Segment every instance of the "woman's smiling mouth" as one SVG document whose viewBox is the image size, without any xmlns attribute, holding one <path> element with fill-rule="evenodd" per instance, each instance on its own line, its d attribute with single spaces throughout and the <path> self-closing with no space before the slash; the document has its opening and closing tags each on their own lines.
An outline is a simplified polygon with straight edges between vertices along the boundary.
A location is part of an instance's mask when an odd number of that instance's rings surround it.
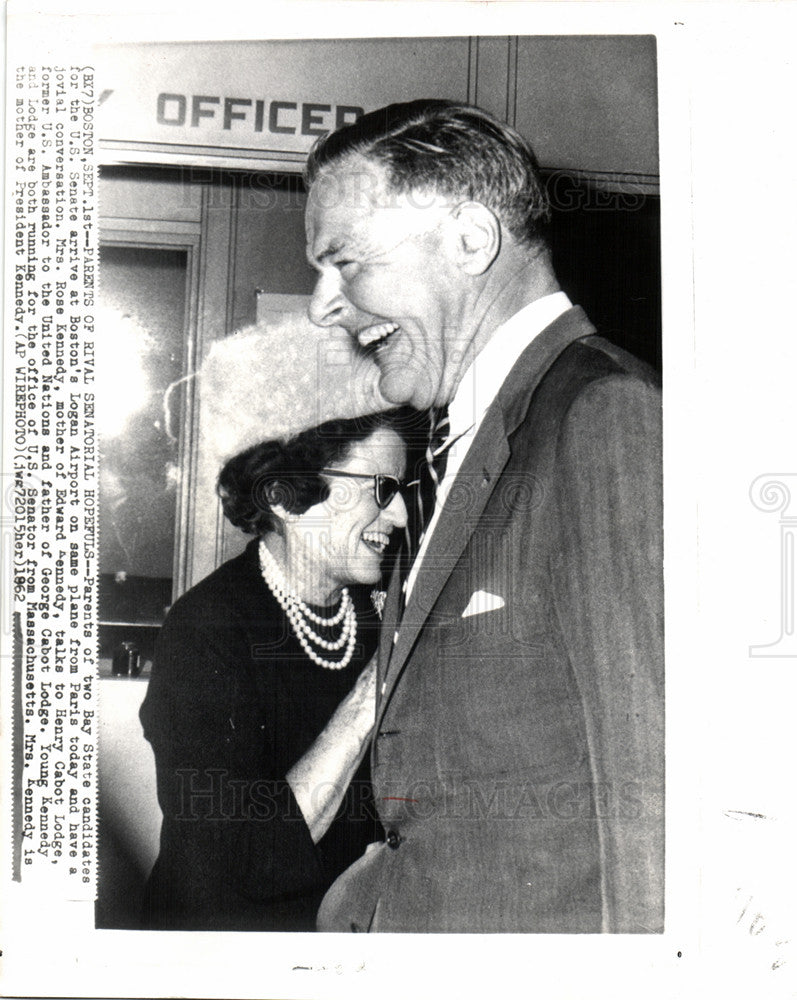
<svg viewBox="0 0 797 1000">
<path fill-rule="evenodd" d="M 389 542 L 389 537 L 388 533 L 380 531 L 364 531 L 361 536 L 364 543 L 377 554 L 382 556 Z"/>
</svg>

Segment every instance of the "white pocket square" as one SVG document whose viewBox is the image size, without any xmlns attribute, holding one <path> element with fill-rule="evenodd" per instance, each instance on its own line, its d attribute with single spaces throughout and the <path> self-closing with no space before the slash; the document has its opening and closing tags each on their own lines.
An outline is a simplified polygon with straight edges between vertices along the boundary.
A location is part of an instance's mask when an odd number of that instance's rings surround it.
<svg viewBox="0 0 797 1000">
<path fill-rule="evenodd" d="M 505 603 L 503 599 L 500 595 L 490 593 L 482 590 L 477 590 L 471 597 L 461 617 L 464 618 L 492 611 L 498 610 L 504 607 Z"/>
</svg>

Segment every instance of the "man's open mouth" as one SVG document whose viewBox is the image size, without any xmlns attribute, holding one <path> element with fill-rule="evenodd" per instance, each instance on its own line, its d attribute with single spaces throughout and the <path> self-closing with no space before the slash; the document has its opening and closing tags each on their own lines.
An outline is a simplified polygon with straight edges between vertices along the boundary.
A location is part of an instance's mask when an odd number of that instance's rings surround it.
<svg viewBox="0 0 797 1000">
<path fill-rule="evenodd" d="M 399 328 L 399 324 L 390 321 L 386 321 L 366 328 L 358 332 L 357 339 L 360 345 L 365 348 L 371 348 L 376 350 L 385 344 L 388 340 Z"/>
</svg>

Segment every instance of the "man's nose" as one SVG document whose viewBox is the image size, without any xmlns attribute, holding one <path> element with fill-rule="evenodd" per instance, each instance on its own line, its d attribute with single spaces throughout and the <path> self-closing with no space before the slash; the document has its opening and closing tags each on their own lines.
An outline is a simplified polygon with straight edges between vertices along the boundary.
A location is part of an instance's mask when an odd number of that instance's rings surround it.
<svg viewBox="0 0 797 1000">
<path fill-rule="evenodd" d="M 339 323 L 345 302 L 340 289 L 339 278 L 335 269 L 330 268 L 319 274 L 311 299 L 308 312 L 312 322 L 320 326 L 331 326 Z"/>
<path fill-rule="evenodd" d="M 406 527 L 408 516 L 405 502 L 400 492 L 396 494 L 388 506 L 384 509 L 383 514 L 387 516 L 393 526 L 400 529 Z"/>
</svg>

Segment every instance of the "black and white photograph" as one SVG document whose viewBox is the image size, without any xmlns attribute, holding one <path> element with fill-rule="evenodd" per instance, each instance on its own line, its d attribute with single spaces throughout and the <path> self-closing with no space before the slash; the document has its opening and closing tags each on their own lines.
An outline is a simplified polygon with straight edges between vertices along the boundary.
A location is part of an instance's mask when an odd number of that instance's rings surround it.
<svg viewBox="0 0 797 1000">
<path fill-rule="evenodd" d="M 100 112 L 124 128 L 126 101 L 157 112 L 158 156 L 214 139 L 242 145 L 247 159 L 287 138 L 311 150 L 292 169 L 262 171 L 118 164 L 100 166 L 100 372 L 110 362 L 100 418 L 100 676 L 99 925 L 193 929 L 342 931 L 655 933 L 663 930 L 664 723 L 659 262 L 655 38 L 606 36 L 594 38 L 410 39 L 116 47 L 106 54 L 138 89 L 110 88 Z M 265 100 L 285 87 L 286 66 L 314 101 Z M 190 272 L 187 258 L 224 252 L 225 273 Z M 586 121 L 579 104 L 587 85 L 601 111 Z M 475 102 L 500 88 L 502 104 L 493 112 Z M 202 485 L 216 476 L 223 511 Z M 381 621 L 368 595 L 385 592 Z M 214 291 L 224 323 L 210 324 Z M 386 83 L 413 67 L 399 90 Z M 228 95 L 231 60 L 241 74 Z M 149 875 L 143 897 L 133 875 Z"/>
<path fill-rule="evenodd" d="M 782 779 L 796 657 L 793 483 L 780 415 L 789 351 L 768 372 L 775 433 L 766 447 L 742 420 L 743 397 L 726 398 L 742 349 L 739 328 L 724 338 L 709 312 L 722 287 L 725 323 L 748 316 L 743 273 L 712 271 L 700 232 L 734 231 L 713 185 L 750 169 L 735 150 L 720 170 L 694 167 L 723 119 L 696 67 L 714 46 L 708 14 L 690 24 L 675 5 L 621 12 L 611 4 L 307 3 L 221 20 L 180 13 L 121 15 L 14 12 L 7 63 L 7 200 L 3 539 L 10 580 L 2 681 L 9 760 L 4 779 L 8 995 L 74 995 L 74 973 L 89 996 L 355 996 L 398 989 L 398 967 L 424 976 L 416 995 L 537 992 L 528 961 L 545 996 L 695 996 L 727 980 L 727 995 L 789 996 L 792 944 L 781 879 L 787 880 L 794 819 Z M 62 994 L 45 968 L 24 985 L 18 929 L 47 898 L 53 955 L 72 964 Z M 763 312 L 773 306 L 772 289 L 755 285 Z M 30 41 L 35 26 L 44 26 L 41 58 Z M 789 78 L 780 46 L 772 77 Z M 732 211 L 755 214 L 746 195 Z"/>
</svg>

